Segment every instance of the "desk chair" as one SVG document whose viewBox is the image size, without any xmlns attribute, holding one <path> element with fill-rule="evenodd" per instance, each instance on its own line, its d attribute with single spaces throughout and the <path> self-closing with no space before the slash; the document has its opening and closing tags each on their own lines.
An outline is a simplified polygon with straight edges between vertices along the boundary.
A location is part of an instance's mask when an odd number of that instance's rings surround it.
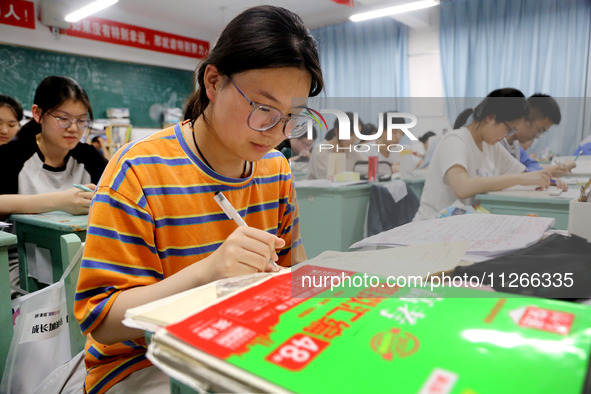
<svg viewBox="0 0 591 394">
<path fill-rule="evenodd" d="M 74 356 L 84 349 L 86 338 L 81 332 L 80 327 L 74 316 L 73 310 L 74 301 L 82 254 L 79 254 L 75 267 L 65 280 L 65 285 L 66 299 L 68 314 L 68 323 L 70 335 L 71 355 Z M 75 258 L 80 248 L 84 248 L 84 244 L 76 234 L 65 234 L 60 237 L 60 246 L 62 262 L 62 272 L 69 265 L 73 258 Z"/>
<path fill-rule="evenodd" d="M 62 259 L 60 241 L 60 236 L 67 234 L 77 234 L 80 239 L 84 242 L 86 235 L 86 231 L 88 224 L 88 215 L 74 215 L 64 212 L 57 211 L 38 214 L 13 214 L 8 218 L 14 222 L 18 240 L 18 248 L 20 279 L 21 288 L 29 292 L 33 292 L 47 286 L 46 284 L 40 282 L 29 276 L 29 269 L 28 256 L 26 250 L 26 244 L 32 244 L 39 248 L 46 249 L 49 253 L 51 257 L 52 280 L 51 283 L 56 283 L 63 274 Z"/>
<path fill-rule="evenodd" d="M 9 274 L 9 265 L 8 248 L 17 243 L 17 237 L 13 234 L 6 232 L 0 231 L 0 327 L 2 327 L 2 334 L 0 334 L 0 381 L 3 374 L 5 365 L 13 334 L 12 308 L 11 305 L 11 292 Z"/>
</svg>

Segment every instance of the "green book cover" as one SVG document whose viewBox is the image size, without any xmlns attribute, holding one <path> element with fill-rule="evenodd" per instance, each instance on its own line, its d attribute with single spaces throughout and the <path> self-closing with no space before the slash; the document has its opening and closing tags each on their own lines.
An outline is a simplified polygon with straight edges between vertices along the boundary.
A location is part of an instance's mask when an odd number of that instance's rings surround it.
<svg viewBox="0 0 591 394">
<path fill-rule="evenodd" d="M 308 266 L 291 274 L 279 275 L 227 298 L 166 329 L 169 334 L 200 351 L 228 363 L 226 371 L 231 376 L 232 365 L 288 391 L 305 393 L 350 392 L 451 393 L 581 393 L 586 378 L 591 344 L 591 315 L 589 307 L 555 300 L 519 297 L 464 288 L 389 287 L 385 284 L 345 291 L 341 289 L 327 290 L 297 287 L 294 283 L 303 275 L 336 274 L 340 271 Z"/>
</svg>

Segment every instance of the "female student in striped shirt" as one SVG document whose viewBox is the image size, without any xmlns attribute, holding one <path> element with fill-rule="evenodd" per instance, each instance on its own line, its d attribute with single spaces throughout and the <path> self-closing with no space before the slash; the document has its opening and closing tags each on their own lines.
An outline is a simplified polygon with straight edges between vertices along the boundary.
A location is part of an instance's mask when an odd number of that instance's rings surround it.
<svg viewBox="0 0 591 394">
<path fill-rule="evenodd" d="M 97 189 L 91 209 L 85 249 L 77 288 L 75 312 L 84 333 L 88 334 L 85 359 L 87 371 L 85 387 L 87 393 L 120 392 L 167 392 L 169 379 L 147 361 L 143 331 L 128 328 L 121 324 L 126 309 L 153 301 L 222 278 L 270 270 L 269 259 L 284 267 L 305 259 L 298 230 L 298 213 L 289 165 L 283 154 L 272 149 L 287 137 L 306 131 L 307 119 L 292 109 L 292 98 L 304 98 L 321 93 L 323 82 L 315 41 L 299 17 L 288 10 L 272 6 L 260 6 L 247 9 L 227 25 L 208 57 L 198 68 L 194 76 L 198 89 L 188 100 L 185 113 L 186 121 L 123 147 L 110 162 Z M 227 217 L 214 200 L 215 191 L 222 191 L 250 227 L 239 227 Z"/>
<path fill-rule="evenodd" d="M 525 166 L 516 159 L 498 142 L 515 130 L 528 114 L 528 107 L 524 96 L 518 89 L 507 88 L 494 90 L 474 109 L 466 109 L 459 115 L 454 124 L 455 130 L 443 136 L 434 152 L 429 168 L 419 207 L 414 220 L 438 218 L 441 210 L 452 205 L 457 199 L 464 205 L 472 205 L 474 196 L 479 193 L 501 190 L 516 185 L 535 185 L 546 189 L 550 184 L 550 174 L 545 171 L 524 172 Z M 463 127 L 471 114 L 474 121 L 465 127 Z"/>
</svg>

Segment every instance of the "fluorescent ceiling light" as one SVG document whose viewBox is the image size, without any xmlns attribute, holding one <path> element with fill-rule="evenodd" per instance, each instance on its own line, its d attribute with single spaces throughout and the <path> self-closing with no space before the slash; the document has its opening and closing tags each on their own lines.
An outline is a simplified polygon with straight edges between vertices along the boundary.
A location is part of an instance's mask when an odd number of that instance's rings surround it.
<svg viewBox="0 0 591 394">
<path fill-rule="evenodd" d="M 97 0 L 67 15 L 64 19 L 68 22 L 76 22 L 84 18 L 104 9 L 117 3 L 120 0 Z"/>
<path fill-rule="evenodd" d="M 385 8 L 367 12 L 352 15 L 349 19 L 352 21 L 357 22 L 366 20 L 376 18 L 398 14 L 413 11 L 438 5 L 440 0 L 423 0 L 410 3 L 403 4 L 396 6 Z"/>
</svg>

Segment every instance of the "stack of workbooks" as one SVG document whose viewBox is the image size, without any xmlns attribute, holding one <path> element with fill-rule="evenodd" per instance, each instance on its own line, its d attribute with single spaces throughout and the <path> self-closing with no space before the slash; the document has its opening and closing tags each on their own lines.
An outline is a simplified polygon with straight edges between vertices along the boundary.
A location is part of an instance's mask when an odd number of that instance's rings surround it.
<svg viewBox="0 0 591 394">
<path fill-rule="evenodd" d="M 255 392 L 342 393 L 357 392 L 444 393 L 579 393 L 585 389 L 591 343 L 591 309 L 587 306 L 546 299 L 537 299 L 464 288 L 432 288 L 428 285 L 397 287 L 383 281 L 357 286 L 355 280 L 335 287 L 330 283 L 332 277 L 364 278 L 362 274 L 306 265 L 292 272 L 261 277 L 258 282 L 222 298 L 177 323 L 166 326 L 154 335 L 147 356 L 172 376 L 190 386 L 217 392 Z"/>
</svg>

